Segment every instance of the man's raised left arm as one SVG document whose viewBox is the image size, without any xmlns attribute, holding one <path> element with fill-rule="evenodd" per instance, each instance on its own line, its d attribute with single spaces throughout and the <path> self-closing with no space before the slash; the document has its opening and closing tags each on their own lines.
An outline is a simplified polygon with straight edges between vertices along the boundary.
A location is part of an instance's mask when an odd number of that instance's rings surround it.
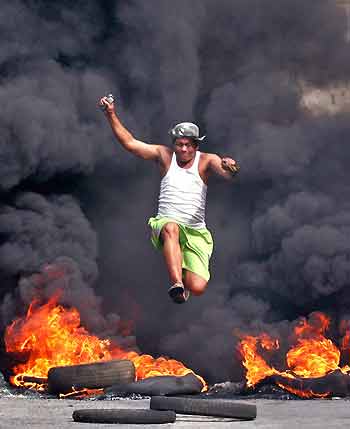
<svg viewBox="0 0 350 429">
<path fill-rule="evenodd" d="M 219 176 L 223 177 L 228 180 L 232 180 L 233 177 L 238 173 L 239 169 L 237 162 L 233 159 L 229 157 L 225 157 L 221 158 L 215 154 L 210 154 L 209 162 L 208 164 L 209 170 Z"/>
</svg>

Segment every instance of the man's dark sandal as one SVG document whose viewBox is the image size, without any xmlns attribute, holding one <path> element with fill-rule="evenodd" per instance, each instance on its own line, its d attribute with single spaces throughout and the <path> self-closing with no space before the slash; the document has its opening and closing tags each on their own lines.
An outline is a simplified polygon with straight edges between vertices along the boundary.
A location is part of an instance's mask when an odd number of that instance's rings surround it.
<svg viewBox="0 0 350 429">
<path fill-rule="evenodd" d="M 168 289 L 168 293 L 170 297 L 175 303 L 179 304 L 183 303 L 187 301 L 189 297 L 189 292 L 185 289 L 183 285 L 179 283 L 176 283 Z"/>
</svg>

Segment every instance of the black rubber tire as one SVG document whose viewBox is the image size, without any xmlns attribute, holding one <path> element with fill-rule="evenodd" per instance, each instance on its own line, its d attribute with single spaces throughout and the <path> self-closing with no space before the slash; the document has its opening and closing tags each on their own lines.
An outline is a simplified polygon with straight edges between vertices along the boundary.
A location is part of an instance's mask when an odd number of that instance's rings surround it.
<svg viewBox="0 0 350 429">
<path fill-rule="evenodd" d="M 153 396 L 151 399 L 150 408 L 154 410 L 171 410 L 181 414 L 203 415 L 208 416 L 231 417 L 243 420 L 251 420 L 256 418 L 257 412 L 256 406 L 252 404 L 241 403 L 234 400 L 224 399 L 204 399 L 184 397 L 175 397 Z"/>
<path fill-rule="evenodd" d="M 157 411 L 145 409 L 83 409 L 79 410 L 75 410 L 72 416 L 74 421 L 78 422 L 97 423 L 119 423 L 148 424 L 173 423 L 176 419 L 176 413 L 172 411 Z"/>
<path fill-rule="evenodd" d="M 184 376 L 157 376 L 151 377 L 128 384 L 120 385 L 112 385 L 104 390 L 106 394 L 123 394 L 127 393 L 130 394 L 134 393 L 149 396 L 171 395 L 192 394 L 200 393 L 203 387 L 202 382 L 193 374 L 188 374 Z"/>
<path fill-rule="evenodd" d="M 92 389 L 99 388 L 104 388 L 117 383 L 121 384 L 133 382 L 135 379 L 135 367 L 132 361 L 128 360 L 109 360 L 111 361 L 96 362 L 94 363 L 68 366 L 56 367 L 51 368 L 48 373 L 48 391 L 51 393 L 66 393 L 72 391 L 73 386 L 76 389 L 88 388 Z"/>
</svg>

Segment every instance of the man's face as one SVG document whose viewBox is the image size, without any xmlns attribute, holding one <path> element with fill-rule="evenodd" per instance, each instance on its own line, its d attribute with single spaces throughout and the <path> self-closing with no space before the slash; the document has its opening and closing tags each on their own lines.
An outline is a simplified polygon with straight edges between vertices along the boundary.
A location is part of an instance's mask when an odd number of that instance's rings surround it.
<svg viewBox="0 0 350 429">
<path fill-rule="evenodd" d="M 196 142 L 194 142 L 192 138 L 186 137 L 180 137 L 182 138 L 177 138 L 174 143 L 174 151 L 176 155 L 177 160 L 180 162 L 185 163 L 192 160 L 195 156 L 198 145 Z"/>
</svg>

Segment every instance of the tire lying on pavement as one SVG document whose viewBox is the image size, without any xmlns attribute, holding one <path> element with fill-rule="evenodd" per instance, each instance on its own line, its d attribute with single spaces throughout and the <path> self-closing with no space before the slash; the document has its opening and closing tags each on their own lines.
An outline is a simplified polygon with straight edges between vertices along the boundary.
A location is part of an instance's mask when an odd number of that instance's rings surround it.
<svg viewBox="0 0 350 429">
<path fill-rule="evenodd" d="M 68 366 L 56 367 L 51 368 L 48 373 L 48 391 L 51 393 L 66 393 L 72 391 L 73 386 L 75 389 L 90 388 L 90 389 L 107 387 L 117 383 L 121 384 L 133 382 L 135 379 L 135 367 L 132 361 L 126 360 L 109 360 L 111 361 L 96 362 L 88 364 L 84 364 Z"/>
<path fill-rule="evenodd" d="M 115 385 L 105 388 L 105 394 L 122 393 L 122 394 L 126 393 L 130 394 L 133 393 L 150 396 L 191 394 L 200 393 L 203 387 L 202 383 L 193 373 L 182 376 L 157 376 L 151 377 L 128 384 L 120 385 Z"/>
<path fill-rule="evenodd" d="M 255 405 L 237 402 L 235 400 L 223 399 L 206 399 L 183 397 L 175 397 L 153 396 L 150 403 L 150 408 L 154 410 L 171 410 L 181 414 L 203 415 L 207 416 L 230 417 L 245 420 L 251 420 L 256 418 L 257 410 Z"/>
<path fill-rule="evenodd" d="M 72 416 L 74 421 L 78 422 L 97 423 L 121 423 L 148 424 L 173 423 L 176 419 L 176 413 L 172 411 L 158 411 L 143 409 L 84 409 L 80 410 L 75 410 Z"/>
</svg>

